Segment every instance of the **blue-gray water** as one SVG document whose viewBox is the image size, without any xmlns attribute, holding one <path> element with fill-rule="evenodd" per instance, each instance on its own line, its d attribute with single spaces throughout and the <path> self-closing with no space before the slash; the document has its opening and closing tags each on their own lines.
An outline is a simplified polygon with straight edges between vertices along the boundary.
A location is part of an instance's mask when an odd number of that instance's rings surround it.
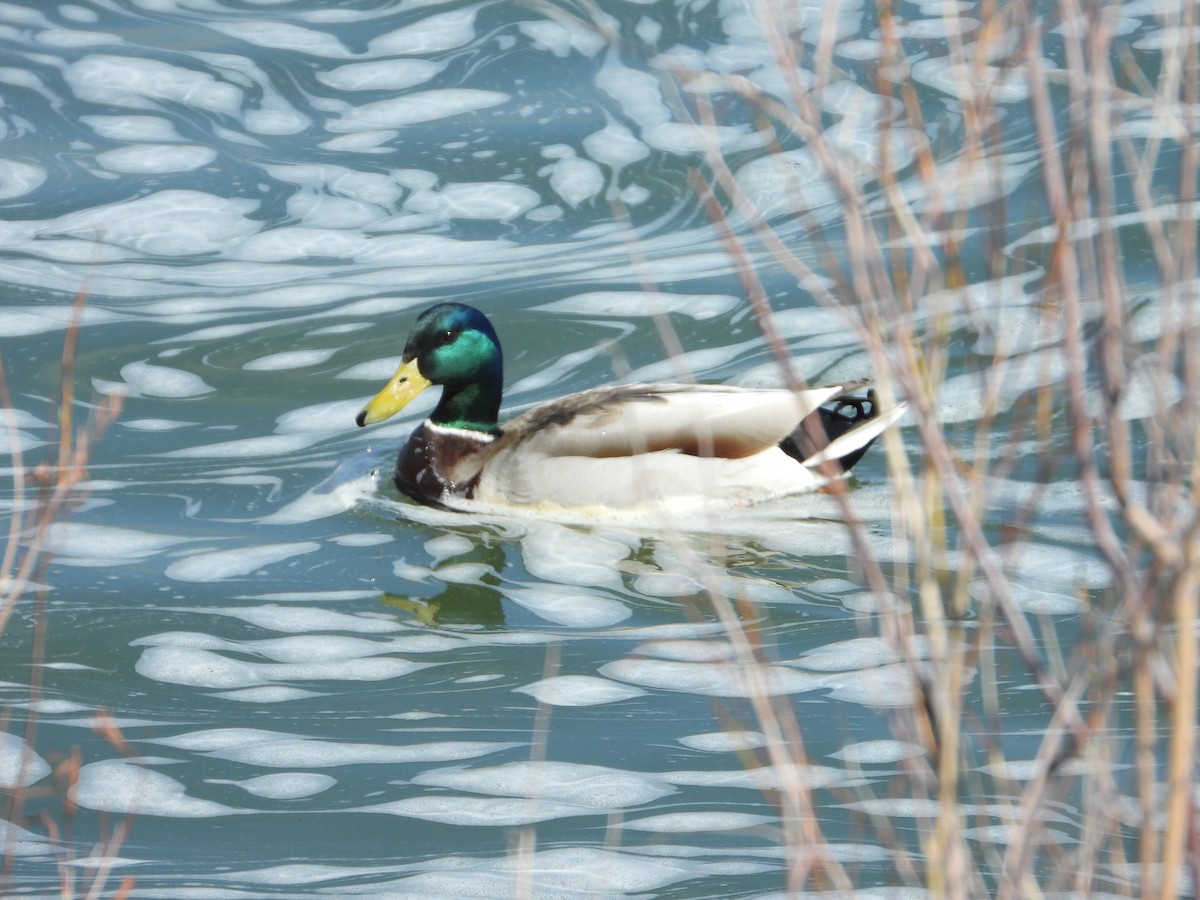
<svg viewBox="0 0 1200 900">
<path fill-rule="evenodd" d="M 0 346 L 14 412 L 0 442 L 35 464 L 54 439 L 61 348 L 76 292 L 88 294 L 75 369 L 80 418 L 100 395 L 124 394 L 122 414 L 94 450 L 87 501 L 50 534 L 54 560 L 43 573 L 46 633 L 38 691 L 30 691 L 36 605 L 31 592 L 5 630 L 0 676 L 10 736 L 37 713 L 36 753 L 53 764 L 79 748 L 73 815 L 52 791 L 25 804 L 69 829 L 51 839 L 44 820 L 8 824 L 12 892 L 58 896 L 57 843 L 77 879 L 132 877 L 141 897 L 511 896 L 525 883 L 535 896 L 772 896 L 786 885 L 774 789 L 788 776 L 737 751 L 763 743 L 729 640 L 701 595 L 709 586 L 752 603 L 775 663 L 769 688 L 799 712 L 828 840 L 862 886 L 901 884 L 889 850 L 854 826 L 859 785 L 884 798 L 913 746 L 892 742 L 885 711 L 912 698 L 875 629 L 875 600 L 859 581 L 839 508 L 828 496 L 799 498 L 764 525 L 749 519 L 726 541 L 649 534 L 631 522 L 584 528 L 534 520 L 482 521 L 413 507 L 377 476 L 428 404 L 371 431 L 354 428 L 354 414 L 391 373 L 415 312 L 439 299 L 470 301 L 490 313 L 506 344 L 506 405 L 517 407 L 626 376 L 640 380 L 779 381 L 730 261 L 687 177 L 707 140 L 719 140 L 741 183 L 803 257 L 809 248 L 785 196 L 797 189 L 836 245 L 839 208 L 800 141 L 766 147 L 753 114 L 717 90 L 723 131 L 683 123 L 672 87 L 690 70 L 744 75 L 768 94 L 788 95 L 750 2 L 602 2 L 599 31 L 568 4 L 178 0 L 94 0 L 76 3 L 0 2 Z M 1014 560 L 1020 599 L 1069 635 L 1082 590 L 1108 585 L 1086 544 L 1071 547 L 1083 504 L 1073 481 L 1048 487 L 1045 522 Z M 983 406 L 983 384 L 967 370 L 989 357 L 995 336 L 1030 339 L 1024 278 L 1010 278 L 944 308 L 955 368 L 939 401 L 947 426 L 967 425 Z M 837 3 L 835 61 L 846 81 L 824 99 L 830 129 L 847 153 L 874 154 L 879 31 L 869 4 Z M 762 272 L 787 345 L 810 382 L 872 374 L 852 332 L 782 272 L 764 263 Z M 905 4 L 904 38 L 940 161 L 952 170 L 963 132 L 942 4 Z M 1004 238 L 1035 278 L 1043 244 L 1033 139 L 1021 79 L 1013 77 L 1001 183 L 978 188 L 1031 213 L 1029 229 Z M 893 559 L 887 468 L 878 449 L 861 463 L 850 497 L 877 556 Z M 1015 661 L 1001 656 L 1010 759 L 1030 758 L 1044 714 Z M 1152 55 L 1162 27 L 1151 4 L 1125 4 L 1122 45 Z M 1004 405 L 1045 378 L 1034 341 L 999 393 Z M 814 45 L 832 5 L 788 6 L 798 40 Z M 995 522 L 1025 502 L 1031 471 L 994 486 Z M 7 786 L 20 782 L 21 742 L 0 746 Z M 686 353 L 670 360 L 654 320 L 665 313 Z M 914 847 L 915 815 L 896 803 L 897 842 Z M 920 181 L 899 139 L 901 179 L 919 205 Z M 128 813 L 136 816 L 119 846 L 96 846 Z M 1079 811 L 1065 805 L 1055 826 L 1069 842 Z M 126 749 L 95 731 L 101 713 L 121 731 Z M 1124 263 L 1135 274 L 1151 252 L 1141 244 Z M 35 759 L 22 780 L 51 786 Z M 970 5 L 956 22 L 974 39 Z M 1142 337 L 1163 326 L 1147 311 Z"/>
</svg>

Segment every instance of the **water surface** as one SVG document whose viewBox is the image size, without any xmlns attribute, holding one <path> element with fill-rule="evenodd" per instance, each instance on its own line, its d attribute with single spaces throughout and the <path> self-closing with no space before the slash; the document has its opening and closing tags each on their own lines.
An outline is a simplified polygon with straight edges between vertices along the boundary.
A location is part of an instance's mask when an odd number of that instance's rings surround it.
<svg viewBox="0 0 1200 900">
<path fill-rule="evenodd" d="M 80 418 L 100 396 L 123 395 L 122 414 L 94 449 L 86 501 L 53 528 L 42 608 L 30 594 L 6 629 L 0 676 L 10 726 L 0 761 L 20 759 L 25 722 L 37 719 L 34 762 L 5 769 L 6 784 L 52 784 L 46 765 L 80 752 L 71 814 L 54 791 L 25 805 L 67 829 L 52 838 L 43 821 L 8 824 L 13 894 L 57 894 L 56 843 L 79 879 L 132 877 L 142 897 L 511 896 L 524 885 L 536 895 L 774 896 L 788 868 L 776 791 L 796 774 L 755 753 L 770 742 L 747 699 L 756 689 L 708 594 L 734 598 L 764 639 L 766 691 L 798 715 L 829 851 L 866 887 L 904 884 L 903 869 L 864 825 L 877 797 L 901 847 L 915 850 L 923 810 L 886 801 L 915 745 L 894 739 L 887 711 L 911 701 L 906 670 L 878 636 L 878 599 L 863 584 L 840 506 L 824 495 L 666 535 L 631 521 L 587 527 L 525 519 L 481 519 L 414 508 L 387 481 L 394 450 L 430 406 L 368 431 L 354 428 L 354 414 L 391 373 L 415 313 L 440 299 L 473 302 L 491 315 L 506 346 L 506 405 L 512 409 L 618 378 L 783 383 L 744 296 L 735 266 L 688 178 L 713 140 L 778 233 L 819 270 L 841 240 L 837 199 L 799 137 L 768 143 L 752 110 L 702 79 L 736 73 L 787 104 L 791 95 L 751 3 L 602 3 L 591 22 L 574 5 L 201 0 L 94 0 L 76 3 L 0 3 L 0 339 L 12 410 L 2 441 L 28 465 L 54 444 L 61 349 L 77 292 L 87 293 L 74 372 Z M 985 397 L 978 377 L 999 335 L 1026 353 L 1008 374 L 1001 402 L 1011 405 L 1047 373 L 1026 301 L 1047 243 L 1024 86 L 1013 77 L 1001 182 L 950 196 L 967 212 L 993 194 L 1029 214 L 1003 244 L 1026 259 L 1023 276 L 980 282 L 940 308 L 952 365 L 939 408 L 947 427 L 969 428 Z M 1083 506 L 1075 481 L 1050 484 L 1036 527 L 1012 562 L 1022 602 L 1070 640 L 1083 598 L 1109 584 L 1078 530 Z M 797 40 L 812 49 L 829 23 L 841 82 L 821 96 L 830 129 L 846 152 L 876 159 L 880 34 L 869 4 L 786 8 Z M 873 375 L 854 330 L 751 244 L 781 333 L 803 377 L 815 383 Z M 953 171 L 963 131 L 950 52 L 955 27 L 973 41 L 976 9 L 905 4 L 904 41 L 940 161 Z M 857 469 L 849 500 L 884 568 L 896 557 L 885 455 L 872 451 Z M 1045 713 L 1012 653 L 999 655 L 1010 760 L 1032 756 Z M 1149 55 L 1161 25 L 1150 5 L 1126 5 L 1123 45 Z M 1038 473 L 1019 467 L 994 492 L 996 525 L 1023 506 Z M 898 135 L 893 160 L 918 209 L 923 192 L 910 145 Z M 718 105 L 720 130 L 705 130 L 686 117 L 702 93 Z M 819 245 L 792 213 L 796 197 L 826 230 Z M 1079 810 L 1064 804 L 1059 839 L 1076 841 Z M 968 215 L 967 262 L 980 264 L 986 250 Z M 1147 340 L 1163 331 L 1151 294 L 1141 320 Z M 42 662 L 30 669 L 39 611 L 47 625 Z M 978 809 L 980 826 L 1007 821 L 1004 809 Z M 1130 236 L 1131 275 L 1150 254 Z M 105 842 L 126 815 L 136 816 L 120 843 Z M 919 461 L 919 440 L 905 422 L 900 436 Z M 684 353 L 663 346 L 665 321 Z"/>
</svg>

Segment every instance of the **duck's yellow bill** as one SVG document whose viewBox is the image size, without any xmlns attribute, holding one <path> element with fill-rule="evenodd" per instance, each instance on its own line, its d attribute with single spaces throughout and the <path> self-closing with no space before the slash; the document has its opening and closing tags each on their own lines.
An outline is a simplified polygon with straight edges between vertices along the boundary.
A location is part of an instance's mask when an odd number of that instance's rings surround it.
<svg viewBox="0 0 1200 900">
<path fill-rule="evenodd" d="M 400 411 L 420 393 L 432 383 L 419 372 L 416 357 L 400 366 L 391 381 L 361 410 L 356 419 L 358 425 L 363 426 L 383 421 Z"/>
</svg>

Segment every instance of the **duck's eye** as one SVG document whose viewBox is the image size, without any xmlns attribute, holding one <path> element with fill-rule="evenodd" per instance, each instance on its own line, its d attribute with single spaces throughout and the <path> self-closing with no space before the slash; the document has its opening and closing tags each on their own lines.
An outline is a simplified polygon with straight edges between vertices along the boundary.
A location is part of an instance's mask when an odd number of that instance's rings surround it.
<svg viewBox="0 0 1200 900">
<path fill-rule="evenodd" d="M 456 337 L 454 330 L 447 330 L 439 333 L 437 339 L 439 344 L 446 345 L 453 343 Z"/>
</svg>

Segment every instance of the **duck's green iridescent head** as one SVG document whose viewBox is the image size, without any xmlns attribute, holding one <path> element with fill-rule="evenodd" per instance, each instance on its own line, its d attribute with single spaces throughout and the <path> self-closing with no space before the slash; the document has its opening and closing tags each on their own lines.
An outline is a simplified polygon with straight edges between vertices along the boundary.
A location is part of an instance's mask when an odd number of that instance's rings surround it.
<svg viewBox="0 0 1200 900">
<path fill-rule="evenodd" d="M 500 343 L 491 323 L 482 312 L 465 304 L 445 303 L 427 309 L 417 318 L 407 340 L 400 366 L 392 380 L 358 414 L 356 421 L 361 426 L 385 420 L 402 409 L 430 384 L 443 385 L 443 395 L 430 419 L 438 425 L 490 432 L 496 431 L 503 373 Z"/>
</svg>

